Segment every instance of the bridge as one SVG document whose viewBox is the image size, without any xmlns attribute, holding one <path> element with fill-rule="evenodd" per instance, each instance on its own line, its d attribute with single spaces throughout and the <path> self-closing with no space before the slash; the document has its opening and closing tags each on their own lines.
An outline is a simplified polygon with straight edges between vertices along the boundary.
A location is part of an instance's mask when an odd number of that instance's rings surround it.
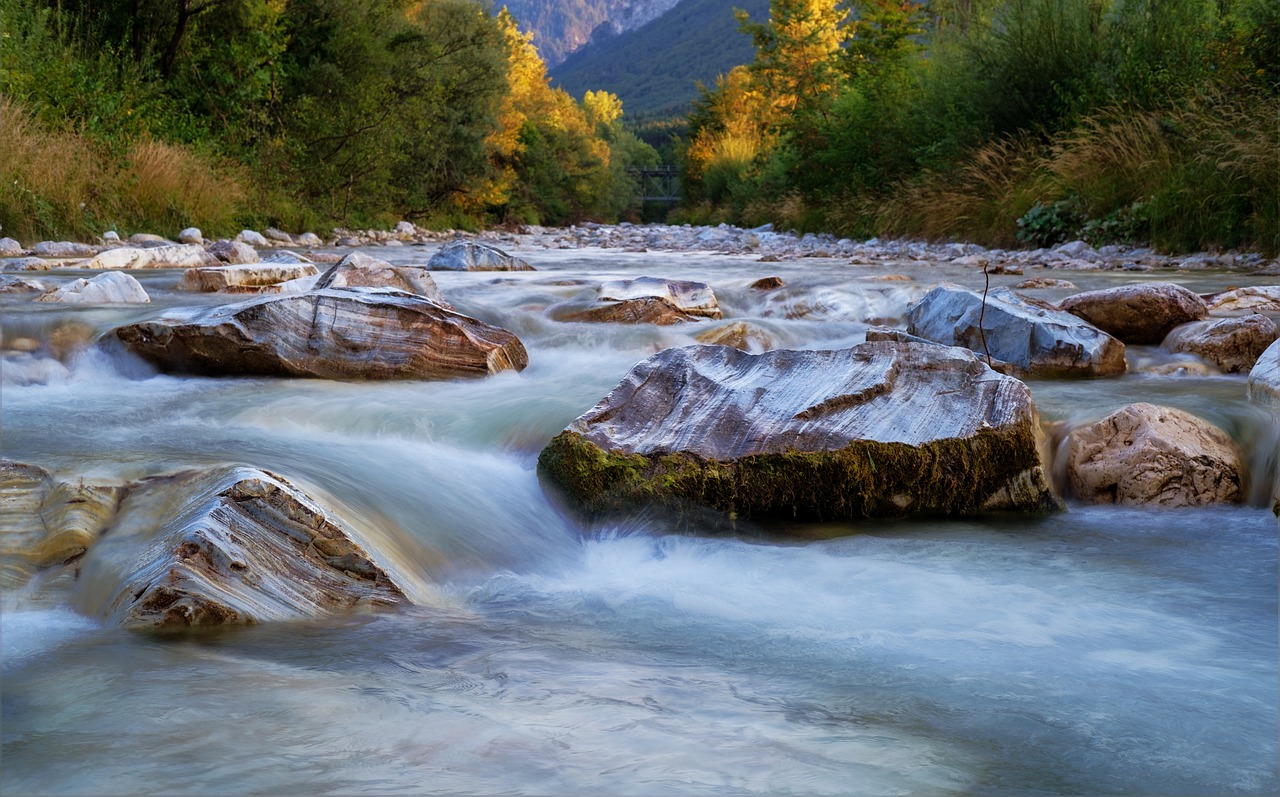
<svg viewBox="0 0 1280 797">
<path fill-rule="evenodd" d="M 640 189 L 642 200 L 646 202 L 666 202 L 675 203 L 680 200 L 679 175 L 677 167 L 672 165 L 663 165 L 655 167 L 637 168 L 629 169 L 628 173 L 635 179 Z"/>
</svg>

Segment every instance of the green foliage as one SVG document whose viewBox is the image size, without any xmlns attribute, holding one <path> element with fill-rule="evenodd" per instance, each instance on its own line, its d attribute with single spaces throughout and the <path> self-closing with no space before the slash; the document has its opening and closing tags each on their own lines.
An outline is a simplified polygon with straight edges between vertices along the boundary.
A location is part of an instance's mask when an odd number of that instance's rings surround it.
<svg viewBox="0 0 1280 797">
<path fill-rule="evenodd" d="M 1073 198 L 1045 204 L 1038 203 L 1017 220 L 1017 236 L 1018 240 L 1032 247 L 1048 247 L 1064 242 L 1081 226 L 1083 219 L 1078 200 Z"/>
</svg>

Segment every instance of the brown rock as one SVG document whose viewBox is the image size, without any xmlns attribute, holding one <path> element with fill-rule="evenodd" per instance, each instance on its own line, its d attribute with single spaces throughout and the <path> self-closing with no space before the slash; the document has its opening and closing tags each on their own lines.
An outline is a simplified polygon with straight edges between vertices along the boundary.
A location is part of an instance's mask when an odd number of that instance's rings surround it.
<svg viewBox="0 0 1280 797">
<path fill-rule="evenodd" d="M 697 321 L 696 317 L 685 312 L 668 301 L 657 297 L 645 297 L 606 304 L 586 309 L 559 313 L 556 317 L 558 321 L 575 322 L 638 324 L 647 323 L 659 325 L 669 325 L 689 321 Z"/>
<path fill-rule="evenodd" d="M 1213 363 L 1224 373 L 1238 373 L 1250 371 L 1261 355 L 1280 335 L 1274 322 L 1263 314 L 1209 321 L 1199 321 L 1177 327 L 1163 340 L 1162 347 L 1171 351 L 1193 354 Z"/>
<path fill-rule="evenodd" d="M 318 289 L 331 288 L 337 289 L 363 287 L 399 290 L 420 296 L 446 309 L 452 309 L 426 268 L 411 266 L 393 266 L 389 263 L 357 252 L 348 255 L 321 275 L 314 286 Z"/>
<path fill-rule="evenodd" d="M 1096 423 L 1074 429 L 1067 437 L 1067 473 L 1073 498 L 1086 503 L 1176 507 L 1241 502 L 1245 498 L 1242 488 L 1244 468 L 1240 451 L 1228 435 L 1206 421 L 1180 410 L 1143 403 L 1127 406 Z"/>
<path fill-rule="evenodd" d="M 223 239 L 208 245 L 207 251 L 220 261 L 234 265 L 241 265 L 255 263 L 260 261 L 260 255 L 249 245 L 240 241 L 230 241 Z"/>
<path fill-rule="evenodd" d="M 398 293 L 327 289 L 302 294 L 263 298 L 211 308 L 185 308 L 157 320 L 120 327 L 108 334 L 139 356 L 166 372 L 218 375 L 250 375 L 312 377 L 335 379 L 434 379 L 483 376 L 509 369 L 522 370 L 527 364 L 527 352 L 514 334 L 443 308 L 425 299 Z"/>
<path fill-rule="evenodd" d="M 1205 318 L 1209 308 L 1198 295 L 1177 284 L 1164 282 L 1152 282 L 1127 285 L 1103 290 L 1085 292 L 1064 299 L 1059 305 L 1060 309 L 1078 316 L 1127 343 L 1140 344 L 1158 344 L 1177 326 Z"/>
<path fill-rule="evenodd" d="M 715 294 L 708 285 L 697 282 L 647 277 L 633 279 L 608 281 L 600 286 L 599 295 L 601 301 L 624 301 L 647 298 L 659 298 L 673 305 L 683 312 L 690 315 L 718 319 L 722 316 Z"/>
<path fill-rule="evenodd" d="M 279 264 L 256 263 L 194 268 L 185 271 L 178 287 L 182 290 L 198 292 L 242 291 L 278 285 L 287 281 L 317 275 L 320 271 L 310 263 Z"/>
<path fill-rule="evenodd" d="M 357 539 L 353 530 L 327 509 L 279 475 L 247 467 L 225 466 L 144 480 L 133 488 L 109 531 L 88 553 L 83 562 L 79 601 L 82 611 L 103 615 L 109 622 L 130 628 L 155 629 L 249 623 L 325 616 L 362 607 L 394 606 L 408 600 L 384 567 Z"/>
<path fill-rule="evenodd" d="M 705 330 L 694 336 L 698 341 L 705 344 L 729 346 L 736 349 L 757 353 L 776 348 L 777 342 L 769 332 L 756 325 L 741 321 L 735 321 L 730 323 Z"/>
<path fill-rule="evenodd" d="M 775 276 L 770 276 L 754 281 L 749 287 L 753 289 L 766 291 L 780 288 L 785 285 L 784 281 L 779 277 Z"/>
<path fill-rule="evenodd" d="M 1031 278 L 1018 283 L 1014 287 L 1018 289 L 1075 289 L 1077 285 L 1067 280 L 1048 278 Z"/>
</svg>

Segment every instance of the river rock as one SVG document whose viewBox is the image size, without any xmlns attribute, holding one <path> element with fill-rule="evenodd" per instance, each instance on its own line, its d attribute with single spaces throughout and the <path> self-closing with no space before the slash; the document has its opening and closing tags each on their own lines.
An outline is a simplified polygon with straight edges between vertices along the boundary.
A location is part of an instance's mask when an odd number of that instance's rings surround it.
<svg viewBox="0 0 1280 797">
<path fill-rule="evenodd" d="M 1280 412 L 1280 340 L 1271 344 L 1259 357 L 1249 374 L 1247 381 L 1249 398 L 1256 402 L 1274 407 Z"/>
<path fill-rule="evenodd" d="M 269 226 L 263 233 L 264 237 L 269 240 L 291 245 L 295 244 L 295 239 L 291 234 Z"/>
<path fill-rule="evenodd" d="M 908 333 L 947 345 L 959 345 L 1007 363 L 1014 372 L 1039 376 L 1110 376 L 1125 372 L 1124 344 L 1074 315 L 1031 303 L 1005 287 L 990 291 L 984 305 L 982 294 L 951 283 L 941 283 L 909 308 L 907 314 Z"/>
<path fill-rule="evenodd" d="M 319 236 L 312 232 L 305 232 L 298 235 L 294 238 L 296 244 L 305 247 L 320 247 L 324 245 Z"/>
<path fill-rule="evenodd" d="M 608 302 L 625 301 L 652 297 L 664 300 L 690 315 L 718 319 L 723 316 L 712 288 L 703 283 L 647 277 L 610 281 L 602 284 L 599 289 L 600 300 Z"/>
<path fill-rule="evenodd" d="M 1074 289 L 1078 286 L 1067 280 L 1041 277 L 1037 277 L 1021 281 L 1013 287 L 1020 289 Z"/>
<path fill-rule="evenodd" d="M 924 514 L 963 515 L 998 509 L 1045 510 L 1060 505 L 1049 489 L 1037 447 L 1038 417 L 1026 385 L 989 369 L 967 350 L 930 344 L 876 342 L 836 351 L 774 351 L 754 356 L 722 345 L 665 349 L 636 366 L 603 400 L 574 421 L 539 454 L 539 476 L 561 490 L 571 505 L 593 515 L 655 503 L 674 506 L 703 505 L 742 516 L 778 516 L 820 520 Z"/>
<path fill-rule="evenodd" d="M 460 240 L 448 244 L 430 258 L 426 267 L 431 270 L 476 271 L 533 271 L 533 267 L 526 262 L 490 245 L 472 241 Z"/>
<path fill-rule="evenodd" d="M 216 375 L 249 375 L 310 377 L 334 379 L 434 379 L 483 376 L 509 369 L 522 370 L 527 364 L 527 353 L 514 334 L 443 308 L 427 300 L 400 293 L 374 293 L 361 290 L 318 290 L 304 294 L 258 298 L 239 304 L 177 310 L 156 320 L 119 327 L 108 334 L 164 372 Z"/>
<path fill-rule="evenodd" d="M 1162 347 L 1170 351 L 1191 353 L 1213 363 L 1224 373 L 1238 373 L 1250 371 L 1261 355 L 1280 335 L 1274 322 L 1266 316 L 1257 313 L 1247 316 L 1194 322 L 1177 327 L 1163 340 Z"/>
<path fill-rule="evenodd" d="M 34 245 L 31 250 L 31 255 L 43 258 L 80 258 L 93 256 L 96 250 L 92 245 L 76 242 L 65 242 L 43 241 Z"/>
<path fill-rule="evenodd" d="M 219 266 L 220 261 L 200 246 L 192 244 L 168 244 L 149 248 L 125 247 L 107 250 L 82 264 L 85 268 L 101 270 L 171 268 L 189 268 Z"/>
<path fill-rule="evenodd" d="M 404 593 L 338 517 L 278 474 L 242 466 L 225 466 L 144 480 L 133 488 L 108 532 L 87 554 L 82 565 L 80 603 L 83 610 L 102 614 L 110 623 L 141 630 L 252 623 L 327 616 L 363 607 L 387 607 L 407 602 Z"/>
<path fill-rule="evenodd" d="M 253 230 L 245 229 L 236 236 L 235 240 L 256 248 L 264 248 L 270 245 L 269 241 L 261 234 Z"/>
<path fill-rule="evenodd" d="M 1128 285 L 1077 294 L 1063 300 L 1058 307 L 1081 318 L 1128 344 L 1158 344 L 1177 326 L 1205 318 L 1209 308 L 1198 295 L 1177 284 L 1164 282 L 1153 282 Z"/>
<path fill-rule="evenodd" d="M 0 293 L 23 293 L 48 291 L 49 286 L 41 280 L 23 277 L 11 274 L 0 274 Z"/>
<path fill-rule="evenodd" d="M 242 291 L 258 289 L 305 277 L 316 276 L 319 272 L 315 266 L 307 263 L 285 264 L 256 263 L 247 265 L 226 265 L 188 269 L 183 275 L 178 287 L 183 291 L 211 292 L 237 290 Z"/>
<path fill-rule="evenodd" d="M 39 467 L 4 460 L 0 462 L 0 567 L 3 573 L 0 583 L 9 588 L 21 585 L 36 569 L 59 566 L 80 557 L 94 543 L 113 518 L 126 489 L 123 485 L 86 483 L 83 479 L 72 482 L 55 479 L 50 473 Z"/>
<path fill-rule="evenodd" d="M 135 233 L 129 237 L 128 242 L 136 247 L 147 248 L 153 248 L 174 245 L 174 242 L 156 234 L 148 233 Z"/>
<path fill-rule="evenodd" d="M 0 237 L 0 257 L 15 257 L 23 255 L 25 251 L 19 242 L 13 238 L 5 237 Z"/>
<path fill-rule="evenodd" d="M 207 247 L 208 252 L 222 262 L 234 265 L 248 264 L 260 262 L 260 257 L 255 249 L 247 244 L 240 241 L 218 240 Z"/>
<path fill-rule="evenodd" d="M 133 276 L 120 272 L 105 272 L 90 278 L 81 278 L 39 296 L 35 301 L 42 302 L 56 302 L 70 304 L 149 303 L 150 298 L 143 287 Z"/>
<path fill-rule="evenodd" d="M 776 348 L 778 344 L 773 335 L 766 330 L 754 324 L 743 321 L 735 321 L 730 323 L 702 331 L 694 337 L 701 343 L 727 346 L 744 351 L 757 353 Z"/>
<path fill-rule="evenodd" d="M 1244 470 L 1239 449 L 1226 433 L 1200 418 L 1180 410 L 1140 402 L 1123 408 L 1098 422 L 1072 430 L 1066 440 L 1067 471 L 1072 497 L 1085 503 L 1177 507 L 1240 502 L 1244 500 L 1242 485 Z"/>
<path fill-rule="evenodd" d="M 446 309 L 452 309 L 426 268 L 411 266 L 394 266 L 387 262 L 354 251 L 326 271 L 318 279 L 315 287 L 320 289 L 329 288 L 337 289 L 363 287 L 400 290 L 423 297 Z"/>
<path fill-rule="evenodd" d="M 566 322 L 608 323 L 670 325 L 699 319 L 685 312 L 665 299 L 654 297 L 643 297 L 575 310 L 559 311 L 554 316 L 556 320 Z"/>
<path fill-rule="evenodd" d="M 749 286 L 751 289 L 765 291 L 773 290 L 784 287 L 786 283 L 779 277 L 775 276 L 771 276 L 756 280 Z"/>
<path fill-rule="evenodd" d="M 189 227 L 180 231 L 178 235 L 178 242 L 185 244 L 204 244 L 204 239 L 201 230 L 195 227 Z"/>
<path fill-rule="evenodd" d="M 1217 294 L 1206 301 L 1210 314 L 1259 313 L 1280 313 L 1280 285 L 1268 285 L 1264 286 L 1251 286 L 1234 289 Z"/>
<path fill-rule="evenodd" d="M 36 257 L 18 257 L 12 258 L 0 259 L 0 269 L 7 271 L 30 271 L 49 270 L 64 267 L 59 261 Z"/>
</svg>

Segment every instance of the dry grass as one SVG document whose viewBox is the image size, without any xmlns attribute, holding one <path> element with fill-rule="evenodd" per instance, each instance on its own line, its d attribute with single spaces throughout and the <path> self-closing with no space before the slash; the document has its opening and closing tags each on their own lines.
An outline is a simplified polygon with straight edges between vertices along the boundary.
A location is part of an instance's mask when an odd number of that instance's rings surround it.
<svg viewBox="0 0 1280 797">
<path fill-rule="evenodd" d="M 93 238 L 110 228 L 126 232 L 142 231 L 173 235 L 184 226 L 197 225 L 208 233 L 230 232 L 244 214 L 247 197 L 242 176 L 226 165 L 216 164 L 188 149 L 146 138 L 131 144 L 123 157 L 116 157 L 84 135 L 50 129 L 11 101 L 0 96 L 0 226 L 5 234 L 27 242 L 48 238 Z"/>
</svg>

